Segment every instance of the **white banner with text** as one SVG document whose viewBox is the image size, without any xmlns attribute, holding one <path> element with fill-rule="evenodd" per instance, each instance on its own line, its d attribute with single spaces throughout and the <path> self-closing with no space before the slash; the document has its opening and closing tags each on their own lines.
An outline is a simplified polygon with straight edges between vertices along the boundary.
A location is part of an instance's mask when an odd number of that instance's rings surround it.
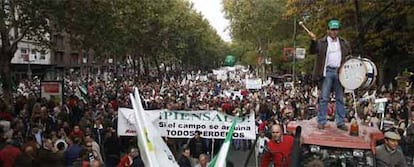
<svg viewBox="0 0 414 167">
<path fill-rule="evenodd" d="M 258 79 L 246 79 L 245 82 L 246 89 L 261 89 L 262 87 L 262 81 L 259 77 Z"/>
<path fill-rule="evenodd" d="M 173 138 L 191 138 L 197 130 L 201 132 L 201 136 L 205 138 L 224 139 L 228 131 L 232 121 L 235 118 L 239 119 L 236 125 L 233 135 L 233 139 L 255 139 L 256 136 L 255 131 L 255 122 L 254 113 L 251 113 L 243 117 L 235 117 L 216 111 L 211 110 L 211 111 L 204 110 L 196 111 L 180 111 L 158 110 L 146 110 L 145 112 L 146 120 L 150 121 L 159 129 L 162 136 L 167 136 Z M 136 136 L 135 132 L 133 112 L 132 110 L 125 108 L 120 108 L 118 114 L 118 136 Z"/>
</svg>

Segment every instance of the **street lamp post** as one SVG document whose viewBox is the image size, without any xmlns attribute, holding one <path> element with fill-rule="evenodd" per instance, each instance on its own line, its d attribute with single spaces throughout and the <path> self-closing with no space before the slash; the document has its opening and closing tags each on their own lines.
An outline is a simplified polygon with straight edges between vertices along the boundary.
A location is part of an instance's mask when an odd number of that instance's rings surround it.
<svg viewBox="0 0 414 167">
<path fill-rule="evenodd" d="M 88 59 L 85 57 L 83 57 L 82 60 L 82 65 L 83 67 L 81 71 L 83 72 L 81 72 L 83 77 L 84 74 L 86 69 L 86 75 L 87 79 L 89 76 L 88 63 L 87 65 Z"/>
<path fill-rule="evenodd" d="M 295 88 L 296 76 L 296 35 L 297 31 L 296 24 L 296 17 L 294 17 L 294 21 L 293 30 L 294 28 L 293 37 L 293 63 L 292 76 L 293 88 Z"/>
<path fill-rule="evenodd" d="M 28 50 L 26 52 L 28 66 L 27 75 L 28 79 L 31 79 L 32 77 L 31 62 L 32 61 L 31 58 L 30 53 L 31 55 L 31 48 L 28 42 L 27 44 L 27 48 Z"/>
<path fill-rule="evenodd" d="M 32 71 L 30 66 L 30 62 L 32 61 L 28 60 L 28 70 L 27 74 L 29 79 L 33 78 L 32 77 Z"/>
<path fill-rule="evenodd" d="M 30 62 L 35 62 L 35 60 L 33 60 L 29 57 L 31 57 L 29 53 L 28 55 L 28 62 L 27 60 L 28 64 L 28 72 L 27 70 L 28 79 L 31 79 L 33 74 L 31 67 L 31 65 L 32 63 Z"/>
<path fill-rule="evenodd" d="M 113 59 L 111 58 L 108 59 L 109 67 L 108 65 L 107 69 L 110 69 L 106 71 L 111 72 L 114 70 L 112 70 L 113 66 Z"/>
</svg>

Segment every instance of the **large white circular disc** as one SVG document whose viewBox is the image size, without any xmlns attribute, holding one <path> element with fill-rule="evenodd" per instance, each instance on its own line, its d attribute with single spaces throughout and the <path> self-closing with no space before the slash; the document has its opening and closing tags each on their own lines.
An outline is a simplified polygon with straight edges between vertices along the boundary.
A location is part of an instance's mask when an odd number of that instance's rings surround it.
<svg viewBox="0 0 414 167">
<path fill-rule="evenodd" d="M 347 89 L 354 90 L 360 87 L 366 80 L 366 78 L 367 70 L 365 65 L 364 62 L 359 59 L 352 58 L 352 59 L 347 60 L 341 67 L 341 68 L 339 72 L 339 79 L 342 86 Z"/>
</svg>

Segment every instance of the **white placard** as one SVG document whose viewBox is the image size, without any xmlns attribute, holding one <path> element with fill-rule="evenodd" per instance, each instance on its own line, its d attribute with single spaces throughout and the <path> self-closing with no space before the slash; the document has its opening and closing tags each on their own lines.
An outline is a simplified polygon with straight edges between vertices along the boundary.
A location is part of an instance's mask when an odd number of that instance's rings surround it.
<svg viewBox="0 0 414 167">
<path fill-rule="evenodd" d="M 305 58 L 306 50 L 305 48 L 296 48 L 295 53 L 297 59 L 304 59 Z"/>
<path fill-rule="evenodd" d="M 41 97 L 54 102 L 58 104 L 63 104 L 63 83 L 60 81 L 41 81 Z"/>
<path fill-rule="evenodd" d="M 261 89 L 262 87 L 262 81 L 259 77 L 259 79 L 246 79 L 245 84 L 246 82 L 246 89 Z"/>
</svg>

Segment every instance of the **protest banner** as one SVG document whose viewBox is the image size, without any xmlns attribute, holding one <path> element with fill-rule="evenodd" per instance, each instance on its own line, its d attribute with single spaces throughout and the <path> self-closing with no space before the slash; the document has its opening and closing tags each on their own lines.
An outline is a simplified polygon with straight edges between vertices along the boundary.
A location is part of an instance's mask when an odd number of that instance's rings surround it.
<svg viewBox="0 0 414 167">
<path fill-rule="evenodd" d="M 41 89 L 40 94 L 41 92 L 41 97 L 54 102 L 58 104 L 63 104 L 63 82 L 61 81 L 41 81 L 40 85 Z"/>
<path fill-rule="evenodd" d="M 138 135 L 136 133 L 134 113 L 131 109 L 127 108 L 119 108 L 118 114 L 117 129 L 117 135 L 120 136 L 134 136 Z"/>
<path fill-rule="evenodd" d="M 158 110 L 146 110 L 145 113 L 146 119 L 154 120 L 151 122 L 157 127 L 161 134 L 161 136 L 167 136 L 173 138 L 191 138 L 197 130 L 201 132 L 201 136 L 205 138 L 224 139 L 228 132 L 230 126 L 234 117 L 220 112 L 211 110 L 209 111 L 205 110 L 195 111 L 180 111 Z M 254 112 L 248 115 L 240 118 L 240 121 L 235 128 L 233 135 L 233 139 L 255 139 L 256 135 L 255 130 L 255 123 Z M 120 108 L 118 114 L 118 135 L 123 136 L 135 136 L 134 123 L 131 118 L 133 113 L 126 111 L 130 109 Z"/>
<path fill-rule="evenodd" d="M 261 89 L 262 87 L 262 81 L 259 77 L 258 79 L 246 79 L 245 83 L 246 87 L 246 89 Z"/>
</svg>

